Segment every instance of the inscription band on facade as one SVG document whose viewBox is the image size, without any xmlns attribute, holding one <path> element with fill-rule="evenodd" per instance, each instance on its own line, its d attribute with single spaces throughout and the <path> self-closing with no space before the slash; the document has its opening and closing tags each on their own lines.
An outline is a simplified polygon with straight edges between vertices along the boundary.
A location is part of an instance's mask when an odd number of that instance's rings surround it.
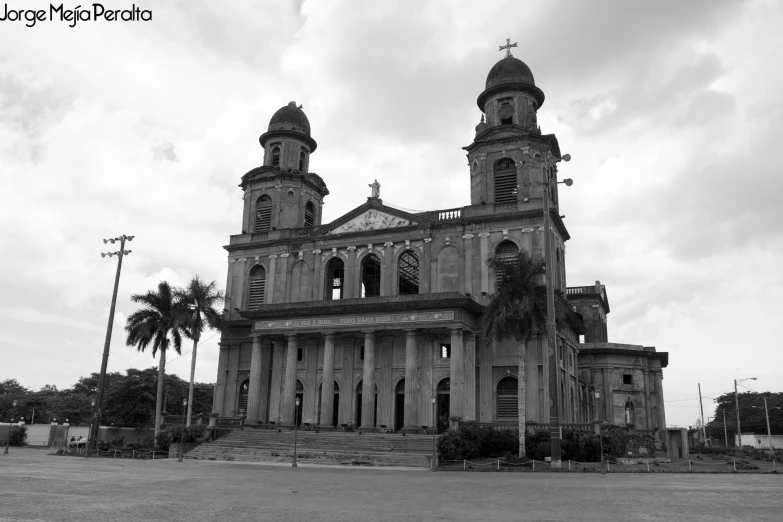
<svg viewBox="0 0 783 522">
<path fill-rule="evenodd" d="M 272 330 L 306 328 L 318 327 L 364 325 L 397 324 L 454 320 L 455 316 L 454 311 L 442 311 L 438 312 L 404 313 L 394 314 L 341 316 L 325 317 L 303 318 L 269 321 L 259 321 L 254 324 L 254 330 Z"/>
</svg>

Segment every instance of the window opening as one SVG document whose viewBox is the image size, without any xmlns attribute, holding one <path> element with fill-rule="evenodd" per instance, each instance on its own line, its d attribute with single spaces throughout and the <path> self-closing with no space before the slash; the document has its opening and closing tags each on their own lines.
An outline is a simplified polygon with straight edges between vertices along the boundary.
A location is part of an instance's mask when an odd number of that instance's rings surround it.
<svg viewBox="0 0 783 522">
<path fill-rule="evenodd" d="M 449 392 L 450 390 L 450 380 L 449 378 L 445 378 L 438 383 L 437 387 L 437 391 L 440 392 Z"/>
<path fill-rule="evenodd" d="M 623 384 L 628 385 L 634 384 L 633 383 L 633 379 L 632 374 L 624 374 L 623 377 Z"/>
<path fill-rule="evenodd" d="M 496 405 L 497 417 L 500 419 L 510 419 L 518 417 L 518 382 L 516 378 L 512 377 L 505 377 L 498 383 L 497 388 Z"/>
<path fill-rule="evenodd" d="M 249 285 L 248 306 L 248 310 L 256 310 L 264 303 L 265 291 L 265 269 L 261 266 L 255 266 L 251 271 L 249 275 Z"/>
<path fill-rule="evenodd" d="M 312 201 L 308 201 L 305 207 L 304 222 L 304 227 L 311 227 L 314 225 L 315 217 L 315 210 L 314 205 Z"/>
<path fill-rule="evenodd" d="M 517 266 L 518 260 L 519 248 L 513 241 L 505 240 L 498 244 L 495 250 L 496 255 L 504 269 L 512 269 Z M 503 274 L 500 270 L 496 275 L 496 287 L 499 286 L 503 278 Z"/>
<path fill-rule="evenodd" d="M 369 254 L 363 258 L 361 265 L 362 294 L 361 297 L 371 297 L 380 295 L 381 277 L 381 262 L 377 255 L 373 254 Z"/>
<path fill-rule="evenodd" d="M 302 382 L 301 381 L 297 379 L 296 384 L 296 392 L 302 392 L 304 391 L 304 387 Z"/>
<path fill-rule="evenodd" d="M 305 169 L 305 152 L 301 150 L 299 157 L 299 163 L 298 167 L 299 167 L 298 171 L 304 171 Z"/>
<path fill-rule="evenodd" d="M 344 278 L 344 264 L 343 260 L 337 257 L 333 257 L 327 264 L 326 271 L 326 287 L 325 300 L 338 300 L 343 298 Z"/>
<path fill-rule="evenodd" d="M 274 167 L 279 167 L 280 163 L 280 147 L 276 146 L 272 149 L 272 158 L 271 165 Z"/>
<path fill-rule="evenodd" d="M 450 358 L 451 356 L 451 345 L 449 344 L 441 344 L 441 358 Z"/>
<path fill-rule="evenodd" d="M 515 164 L 513 160 L 509 158 L 502 158 L 495 163 L 494 171 L 495 177 L 495 204 L 516 202 L 517 178 L 517 173 Z"/>
<path fill-rule="evenodd" d="M 419 294 L 419 261 L 415 252 L 408 250 L 401 255 L 398 262 L 399 272 L 398 291 L 400 295 L 415 294 Z"/>
<path fill-rule="evenodd" d="M 297 348 L 297 360 L 298 362 L 302 362 L 303 360 L 303 348 Z"/>
<path fill-rule="evenodd" d="M 360 347 L 360 360 L 364 360 L 365 347 L 363 345 L 361 346 Z"/>
<path fill-rule="evenodd" d="M 512 105 L 508 103 L 503 103 L 498 109 L 498 115 L 502 125 L 509 125 L 513 123 L 513 117 L 514 109 Z"/>
<path fill-rule="evenodd" d="M 258 198 L 256 205 L 255 232 L 270 231 L 272 212 L 272 201 L 270 196 L 265 194 Z"/>
<path fill-rule="evenodd" d="M 240 388 L 240 392 L 238 408 L 239 408 L 240 414 L 247 412 L 248 399 L 249 383 L 250 382 L 246 381 L 242 383 Z"/>
</svg>

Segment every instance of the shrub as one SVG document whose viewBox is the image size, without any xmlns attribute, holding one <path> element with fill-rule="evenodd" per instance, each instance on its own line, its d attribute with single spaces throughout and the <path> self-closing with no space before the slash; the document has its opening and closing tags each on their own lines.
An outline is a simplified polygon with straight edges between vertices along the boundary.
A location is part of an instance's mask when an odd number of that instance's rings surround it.
<svg viewBox="0 0 783 522">
<path fill-rule="evenodd" d="M 438 442 L 438 452 L 440 460 L 457 460 L 494 457 L 507 457 L 511 455 L 516 455 L 518 448 L 518 436 L 516 431 L 500 430 L 487 426 L 477 426 L 467 423 L 460 426 L 458 430 L 447 432 L 440 436 Z"/>
<path fill-rule="evenodd" d="M 168 450 L 172 443 L 181 443 L 189 444 L 196 443 L 198 438 L 203 437 L 206 429 L 206 425 L 193 425 L 189 428 L 178 425 L 163 425 L 155 440 L 155 446 L 162 450 Z"/>
<path fill-rule="evenodd" d="M 0 441 L 0 445 L 5 446 L 6 442 L 12 446 L 25 446 L 26 444 L 27 430 L 26 426 L 18 426 L 14 427 L 11 427 L 10 430 L 8 441 L 4 440 Z"/>
</svg>

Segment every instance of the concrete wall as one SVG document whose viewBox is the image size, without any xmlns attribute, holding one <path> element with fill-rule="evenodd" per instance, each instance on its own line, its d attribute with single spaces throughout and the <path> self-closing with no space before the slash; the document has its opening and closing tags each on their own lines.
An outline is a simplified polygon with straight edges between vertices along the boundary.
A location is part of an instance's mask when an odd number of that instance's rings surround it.
<svg viewBox="0 0 783 522">
<path fill-rule="evenodd" d="M 98 440 L 110 442 L 120 437 L 124 437 L 125 443 L 135 442 L 153 435 L 154 430 L 137 430 L 134 428 L 120 428 L 115 430 L 111 430 L 106 426 L 101 426 L 99 432 Z M 27 433 L 27 437 L 26 441 L 28 446 L 41 446 L 43 447 L 51 445 L 54 441 L 55 426 L 48 424 L 37 424 L 33 425 L 26 425 Z M 59 436 L 62 440 L 69 441 L 72 436 L 78 439 L 79 437 L 88 438 L 89 426 L 72 426 L 56 425 Z M 6 440 L 9 427 L 9 423 L 0 423 L 0 440 Z"/>
<path fill-rule="evenodd" d="M 750 446 L 761 449 L 768 449 L 770 442 L 768 435 L 742 433 L 742 446 Z M 783 435 L 772 435 L 771 440 L 773 449 L 783 449 Z M 737 435 L 735 433 L 734 438 L 735 446 L 738 441 Z"/>
</svg>

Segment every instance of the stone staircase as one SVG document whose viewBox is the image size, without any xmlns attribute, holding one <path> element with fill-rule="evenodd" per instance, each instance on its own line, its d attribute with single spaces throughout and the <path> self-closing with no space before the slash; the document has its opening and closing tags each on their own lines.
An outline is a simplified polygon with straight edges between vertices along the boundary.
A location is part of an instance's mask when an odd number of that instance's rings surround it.
<svg viewBox="0 0 783 522">
<path fill-rule="evenodd" d="M 335 464 L 350 466 L 384 466 L 429 467 L 429 458 L 432 453 L 432 435 L 407 435 L 386 433 L 330 432 L 298 431 L 297 435 L 297 458 L 300 463 Z M 294 430 L 246 428 L 242 430 L 236 429 L 216 441 L 199 445 L 185 455 L 186 459 L 225 460 L 257 462 L 291 462 L 293 456 Z"/>
</svg>

